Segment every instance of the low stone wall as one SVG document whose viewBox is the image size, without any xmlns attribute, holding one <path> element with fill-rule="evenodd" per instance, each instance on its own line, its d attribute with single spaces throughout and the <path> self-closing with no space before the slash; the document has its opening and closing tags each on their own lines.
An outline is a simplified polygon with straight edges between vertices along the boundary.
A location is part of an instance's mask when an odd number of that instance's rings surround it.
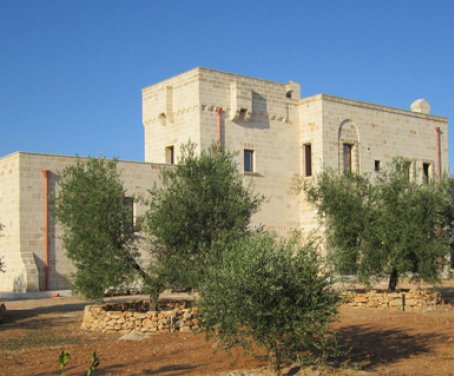
<svg viewBox="0 0 454 376">
<path fill-rule="evenodd" d="M 99 305 L 90 305 L 85 307 L 83 320 L 81 328 L 87 330 L 93 330 L 105 332 L 113 332 L 126 333 L 134 330 L 142 332 L 144 334 L 150 334 L 158 332 L 181 332 L 198 331 L 199 327 L 200 313 L 197 307 L 192 307 L 186 308 L 184 304 L 175 304 L 165 307 L 170 309 L 155 311 L 149 311 L 147 303 L 141 302 L 136 302 L 132 303 L 111 304 Z"/>
<path fill-rule="evenodd" d="M 0 302 L 0 322 L 1 324 L 4 320 L 6 316 L 6 308 L 5 304 Z"/>
<path fill-rule="evenodd" d="M 434 307 L 443 303 L 440 293 L 423 290 L 408 290 L 391 293 L 384 291 L 371 290 L 366 292 L 349 291 L 345 291 L 341 294 L 344 303 L 350 306 L 361 308 L 378 308 L 393 309 L 405 311 L 412 311 L 426 309 L 430 307 Z"/>
</svg>

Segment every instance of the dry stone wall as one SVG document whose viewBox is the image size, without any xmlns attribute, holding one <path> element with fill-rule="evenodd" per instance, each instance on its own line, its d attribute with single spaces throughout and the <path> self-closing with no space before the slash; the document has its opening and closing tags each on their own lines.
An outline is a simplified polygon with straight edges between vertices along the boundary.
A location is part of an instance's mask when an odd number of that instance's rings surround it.
<svg viewBox="0 0 454 376">
<path fill-rule="evenodd" d="M 371 290 L 367 292 L 344 291 L 342 294 L 344 304 L 355 307 L 362 308 L 377 308 L 392 309 L 406 311 L 422 310 L 439 305 L 443 303 L 440 293 L 423 290 L 419 290 L 415 289 L 391 293 L 384 291 Z"/>
<path fill-rule="evenodd" d="M 199 327 L 200 313 L 198 307 L 192 307 L 186 308 L 184 304 L 175 304 L 171 309 L 156 311 L 151 311 L 147 310 L 148 304 L 142 303 L 107 304 L 103 305 L 90 305 L 85 307 L 83 320 L 81 328 L 87 330 L 125 333 L 131 331 L 139 331 L 145 334 L 152 334 L 158 332 L 180 332 L 199 331 Z"/>
</svg>

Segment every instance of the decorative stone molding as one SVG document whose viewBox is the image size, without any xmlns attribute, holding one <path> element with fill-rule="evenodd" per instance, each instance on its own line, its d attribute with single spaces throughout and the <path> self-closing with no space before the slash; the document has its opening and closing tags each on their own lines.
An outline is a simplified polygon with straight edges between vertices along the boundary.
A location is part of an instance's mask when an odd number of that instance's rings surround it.
<svg viewBox="0 0 454 376">
<path fill-rule="evenodd" d="M 272 121 L 278 121 L 283 123 L 294 124 L 288 117 L 280 115 L 272 114 L 262 111 L 258 111 L 254 112 L 247 113 L 247 121 L 254 119 L 266 119 Z M 215 112 L 217 107 L 218 106 L 201 105 L 201 112 Z M 232 109 L 227 107 L 222 109 L 227 113 L 232 113 Z M 235 118 L 234 122 L 235 121 L 239 120 L 242 121 L 246 121 L 246 120 L 241 117 L 239 118 Z"/>
<path fill-rule="evenodd" d="M 434 307 L 443 303 L 441 293 L 415 289 L 416 290 L 405 290 L 393 293 L 389 293 L 384 291 L 371 290 L 367 292 L 344 291 L 341 295 L 343 303 L 349 306 L 361 308 L 375 308 L 392 309 L 406 311 L 410 311 L 423 310 L 429 308 Z"/>
<path fill-rule="evenodd" d="M 148 311 L 149 304 L 145 302 L 131 302 L 127 303 L 96 305 L 90 305 L 85 307 L 83 320 L 81 328 L 87 330 L 107 332 L 115 332 L 124 333 L 132 331 L 139 331 L 145 334 L 150 335 L 157 332 L 180 332 L 199 331 L 200 313 L 197 307 L 186 308 L 184 303 L 178 303 L 174 304 L 172 309 L 157 311 Z"/>
</svg>

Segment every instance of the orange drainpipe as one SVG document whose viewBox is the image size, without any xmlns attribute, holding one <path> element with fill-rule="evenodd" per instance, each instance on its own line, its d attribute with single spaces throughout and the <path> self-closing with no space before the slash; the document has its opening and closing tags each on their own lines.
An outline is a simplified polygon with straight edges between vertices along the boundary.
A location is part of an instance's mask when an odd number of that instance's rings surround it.
<svg viewBox="0 0 454 376">
<path fill-rule="evenodd" d="M 218 136 L 217 143 L 218 147 L 220 147 L 222 143 L 222 114 L 223 110 L 221 107 L 217 107 L 216 110 L 216 111 L 218 115 Z"/>
<path fill-rule="evenodd" d="M 44 243 L 45 265 L 45 290 L 49 290 L 49 193 L 48 195 L 49 189 L 49 170 L 43 170 L 44 184 L 43 190 L 44 198 Z"/>
<path fill-rule="evenodd" d="M 437 176 L 439 180 L 441 177 L 441 132 L 440 127 L 436 127 L 435 129 L 436 133 L 436 140 L 437 160 Z"/>
</svg>

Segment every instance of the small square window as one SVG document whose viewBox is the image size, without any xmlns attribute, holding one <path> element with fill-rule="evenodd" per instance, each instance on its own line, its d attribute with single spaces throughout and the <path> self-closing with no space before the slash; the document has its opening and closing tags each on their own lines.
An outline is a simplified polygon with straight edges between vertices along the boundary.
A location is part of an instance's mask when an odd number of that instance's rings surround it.
<svg viewBox="0 0 454 376">
<path fill-rule="evenodd" d="M 165 148 L 165 153 L 166 163 L 169 164 L 175 164 L 174 153 L 174 146 L 169 146 Z"/>
<path fill-rule="evenodd" d="M 374 168 L 375 172 L 379 172 L 380 170 L 380 160 L 375 160 L 374 164 Z"/>
<path fill-rule="evenodd" d="M 245 149 L 244 152 L 244 171 L 247 172 L 254 172 L 254 151 L 252 150 Z"/>
</svg>

